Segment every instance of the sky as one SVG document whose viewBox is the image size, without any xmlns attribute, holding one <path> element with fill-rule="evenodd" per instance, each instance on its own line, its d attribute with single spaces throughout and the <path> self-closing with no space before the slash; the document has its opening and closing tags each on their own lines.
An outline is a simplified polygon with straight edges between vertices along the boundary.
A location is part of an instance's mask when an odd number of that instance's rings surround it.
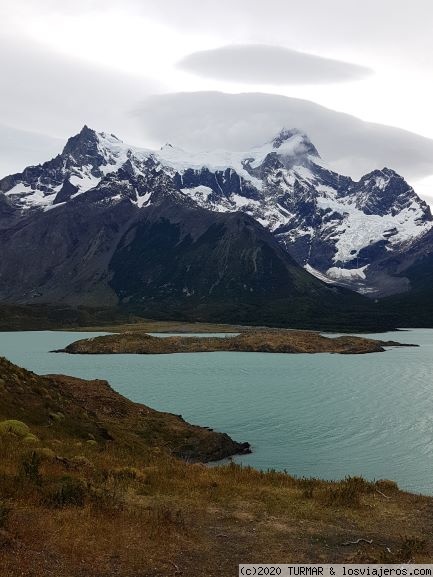
<svg viewBox="0 0 433 577">
<path fill-rule="evenodd" d="M 357 177 L 365 170 L 392 163 L 427 200 L 433 200 L 433 115 L 430 110 L 433 93 L 433 37 L 431 30 L 433 3 L 429 0 L 412 0 L 410 4 L 401 0 L 312 0 L 305 2 L 286 0 L 121 0 L 37 0 L 2 0 L 0 7 L 0 69 L 2 81 L 0 116 L 0 135 L 7 134 L 0 143 L 1 168 L 21 163 L 19 141 L 38 154 L 34 138 L 26 141 L 29 132 L 41 135 L 40 153 L 59 146 L 60 141 L 79 131 L 83 124 L 115 134 L 130 144 L 158 147 L 167 140 L 188 148 L 224 147 L 249 147 L 270 139 L 281 125 L 307 130 L 323 156 L 333 167 Z M 400 130 L 390 132 L 387 125 Z M 338 127 L 333 138 L 333 123 Z"/>
</svg>

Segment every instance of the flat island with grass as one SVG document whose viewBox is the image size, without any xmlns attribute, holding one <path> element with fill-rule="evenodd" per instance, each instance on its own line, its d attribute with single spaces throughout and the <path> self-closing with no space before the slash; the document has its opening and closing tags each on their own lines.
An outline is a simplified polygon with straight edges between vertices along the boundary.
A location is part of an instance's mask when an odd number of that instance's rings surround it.
<svg viewBox="0 0 433 577">
<path fill-rule="evenodd" d="M 279 330 L 248 330 L 235 336 L 215 337 L 198 337 L 174 336 L 161 338 L 150 335 L 144 332 L 131 331 L 78 340 L 61 349 L 53 352 L 63 352 L 73 354 L 151 354 L 190 353 L 223 351 L 230 352 L 306 353 L 362 354 L 385 351 L 385 347 L 400 346 L 418 346 L 416 345 L 406 345 L 393 341 L 384 341 L 350 335 L 335 337 L 326 337 L 317 332 L 309 331 Z"/>
</svg>

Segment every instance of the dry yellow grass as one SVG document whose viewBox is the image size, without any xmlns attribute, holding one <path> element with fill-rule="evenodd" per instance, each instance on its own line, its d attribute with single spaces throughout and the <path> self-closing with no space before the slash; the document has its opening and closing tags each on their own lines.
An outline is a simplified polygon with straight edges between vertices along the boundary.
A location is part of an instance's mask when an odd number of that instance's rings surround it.
<svg viewBox="0 0 433 577">
<path fill-rule="evenodd" d="M 104 411 L 95 411 L 88 396 L 82 399 L 88 410 L 81 412 L 72 393 L 73 381 L 65 388 L 48 389 L 46 380 L 3 361 L 0 365 L 0 421 L 13 416 L 27 425 L 39 440 L 29 443 L 21 433 L 3 432 L 0 437 L 0 576 L 5 577 L 156 577 L 180 575 L 191 577 L 229 577 L 237 574 L 237 564 L 248 562 L 401 562 L 406 561 L 429 562 L 433 561 L 433 498 L 403 493 L 390 481 L 372 483 L 359 478 L 350 478 L 338 483 L 301 479 L 276 471 L 264 472 L 231 464 L 220 467 L 189 463 L 172 456 L 167 448 L 152 444 L 146 439 L 136 443 L 125 428 L 115 406 L 109 405 L 108 416 L 104 418 Z M 46 427 L 41 420 L 44 414 L 40 406 L 35 416 L 30 407 L 36 408 L 35 395 L 46 395 L 45 403 L 63 403 L 64 413 Z M 95 436 L 96 441 L 88 443 L 83 436 L 93 418 L 94 431 L 104 428 L 112 439 Z M 17 390 L 17 403 L 15 407 L 4 391 Z M 371 544 L 345 544 L 361 538 L 372 540 Z"/>
</svg>

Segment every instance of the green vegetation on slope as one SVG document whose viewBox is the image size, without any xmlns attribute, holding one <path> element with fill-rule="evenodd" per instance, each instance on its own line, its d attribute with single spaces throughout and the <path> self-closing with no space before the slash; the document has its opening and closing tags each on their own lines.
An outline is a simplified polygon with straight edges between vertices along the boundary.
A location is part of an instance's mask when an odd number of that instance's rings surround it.
<svg viewBox="0 0 433 577">
<path fill-rule="evenodd" d="M 39 376 L 18 367 L 0 357 L 0 416 L 11 425 L 0 424 L 0 433 L 5 426 L 12 426 L 15 421 L 24 421 L 36 436 L 50 440 L 56 439 L 58 434 L 69 436 L 72 440 L 84 443 L 91 441 L 100 444 L 101 449 L 112 442 L 122 443 L 122 447 L 130 447 L 134 454 L 147 451 L 150 446 L 166 450 L 171 454 L 197 461 L 217 460 L 238 453 L 248 451 L 248 444 L 237 443 L 224 434 L 214 432 L 209 429 L 188 424 L 180 416 L 156 411 L 146 406 L 132 402 L 114 391 L 105 380 L 88 381 L 62 375 Z"/>
</svg>

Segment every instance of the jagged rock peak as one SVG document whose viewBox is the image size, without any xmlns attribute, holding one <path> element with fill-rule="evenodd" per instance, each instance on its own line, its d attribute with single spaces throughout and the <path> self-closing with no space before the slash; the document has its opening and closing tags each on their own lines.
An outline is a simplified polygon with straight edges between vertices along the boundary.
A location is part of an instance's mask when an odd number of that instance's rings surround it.
<svg viewBox="0 0 433 577">
<path fill-rule="evenodd" d="M 62 152 L 64 156 L 70 155 L 74 156 L 77 154 L 81 155 L 86 154 L 97 154 L 98 150 L 98 137 L 97 133 L 86 125 L 85 124 L 79 133 L 69 138 Z"/>
<path fill-rule="evenodd" d="M 103 132 L 99 133 L 85 125 L 84 125 L 80 132 L 69 138 L 63 150 L 62 155 L 80 155 L 85 154 L 94 155 L 99 153 L 101 145 L 122 144 L 122 141 L 117 136 Z"/>
<path fill-rule="evenodd" d="M 387 182 L 394 177 L 399 179 L 404 180 L 402 176 L 392 169 L 387 167 L 382 168 L 384 169 L 376 169 L 364 175 L 361 179 L 362 180 L 377 179 L 381 182 Z"/>
</svg>

